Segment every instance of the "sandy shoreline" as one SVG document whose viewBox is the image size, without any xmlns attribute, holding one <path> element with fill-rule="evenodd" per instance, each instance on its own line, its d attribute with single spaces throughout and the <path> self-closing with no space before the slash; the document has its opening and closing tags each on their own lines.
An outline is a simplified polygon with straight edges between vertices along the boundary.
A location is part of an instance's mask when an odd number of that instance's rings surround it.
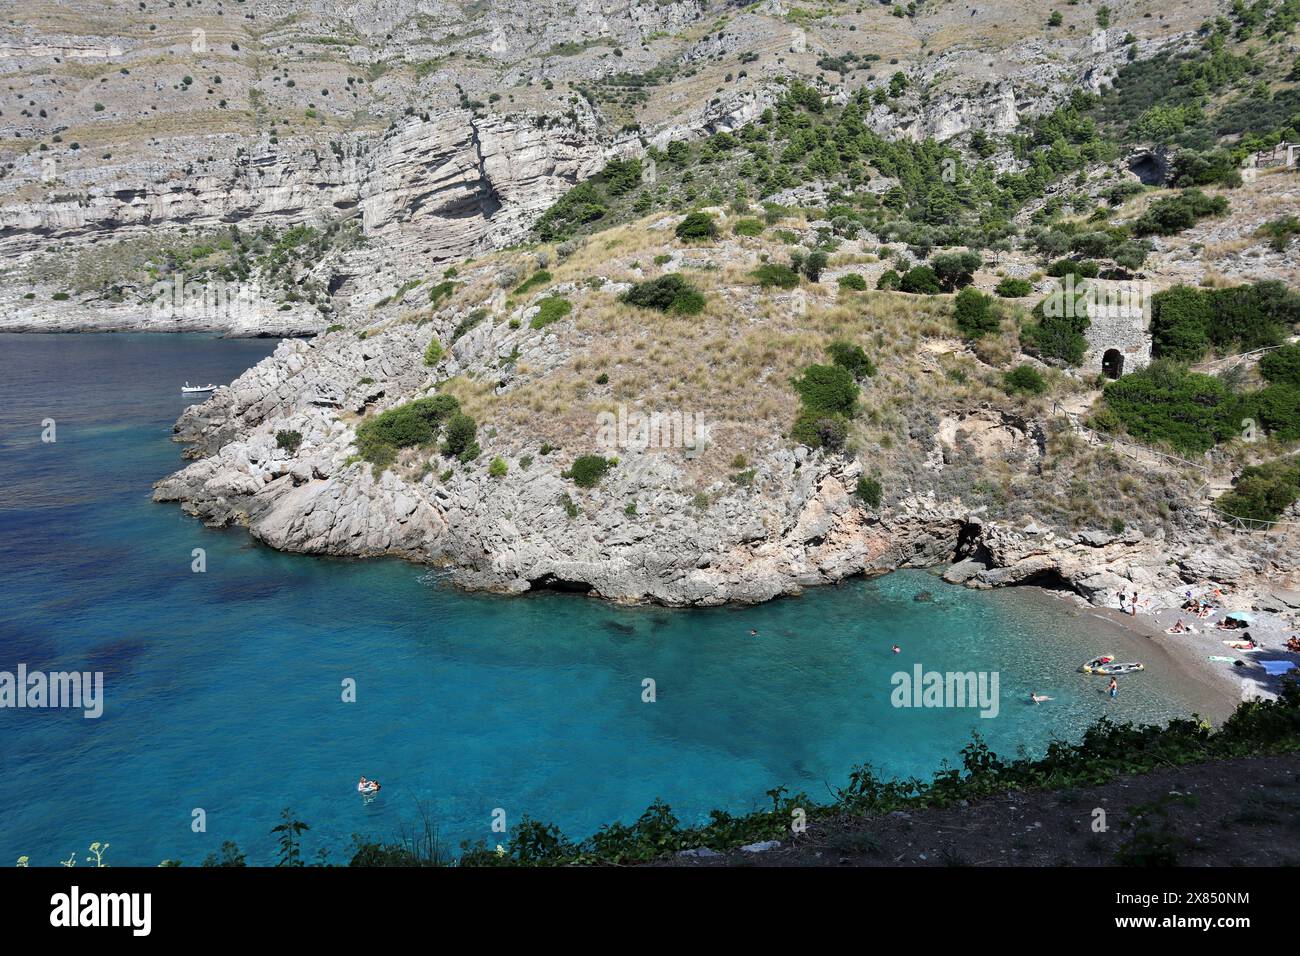
<svg viewBox="0 0 1300 956">
<path fill-rule="evenodd" d="M 1281 687 L 1282 677 L 1268 675 L 1259 661 L 1291 661 L 1300 669 L 1300 654 L 1286 650 L 1287 638 L 1299 635 L 1297 615 L 1254 610 L 1248 595 L 1225 594 L 1207 618 L 1197 618 L 1194 612 L 1180 610 L 1186 594 L 1139 594 L 1137 615 L 1113 607 L 1095 607 L 1073 592 L 1043 590 L 1044 594 L 1074 605 L 1080 613 L 1117 635 L 1128 635 L 1127 648 L 1138 652 L 1136 659 L 1148 665 L 1173 669 L 1186 687 L 1188 702 L 1201 715 L 1221 724 L 1241 702 L 1258 697 L 1275 699 Z M 1218 630 L 1217 626 L 1229 612 L 1248 612 L 1253 622 L 1244 630 Z M 1225 645 L 1224 640 L 1241 640 L 1246 633 L 1261 647 L 1245 652 Z M 1185 588 L 1197 598 L 1212 597 L 1214 583 Z M 1171 634 L 1166 630 L 1180 620 L 1195 629 L 1193 633 Z M 1292 669 L 1291 676 L 1300 676 L 1300 670 Z"/>
</svg>

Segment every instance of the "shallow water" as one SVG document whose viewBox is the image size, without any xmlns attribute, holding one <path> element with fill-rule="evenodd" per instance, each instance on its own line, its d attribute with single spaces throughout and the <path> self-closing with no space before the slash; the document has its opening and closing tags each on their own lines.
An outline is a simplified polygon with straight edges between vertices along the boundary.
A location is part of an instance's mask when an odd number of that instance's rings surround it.
<svg viewBox="0 0 1300 956">
<path fill-rule="evenodd" d="M 314 558 L 274 553 L 238 530 L 215 531 L 150 498 L 151 483 L 182 465 L 170 428 L 183 406 L 181 380 L 227 382 L 272 350 L 275 343 L 184 335 L 0 336 L 0 669 L 99 670 L 105 675 L 103 718 L 85 720 L 80 711 L 0 709 L 0 866 L 29 854 L 34 865 L 51 865 L 95 841 L 110 842 L 109 863 L 150 865 L 169 857 L 193 864 L 233 839 L 259 864 L 274 859 L 271 829 L 285 805 L 310 824 L 305 850 L 328 846 L 339 863 L 352 833 L 391 839 L 426 806 L 446 842 L 501 839 L 489 829 L 495 807 L 513 824 L 525 812 L 582 837 L 608 821 L 634 819 L 656 796 L 666 799 L 683 820 L 704 822 L 708 809 L 751 810 L 778 784 L 822 799 L 860 762 L 896 775 L 929 775 L 978 731 L 1000 752 L 1039 751 L 1052 736 L 1071 738 L 1104 712 L 1135 720 L 1163 719 L 1202 704 L 1169 667 L 1122 680 L 1120 701 L 1106 700 L 1103 680 L 1076 673 L 1079 662 L 1100 652 L 1151 653 L 1141 642 L 1036 591 L 969 592 L 916 570 L 851 582 L 757 607 L 690 610 L 619 608 L 572 595 L 542 594 L 513 598 L 460 593 L 406 562 Z M 974 709 L 894 708 L 891 676 L 919 662 L 927 670 L 996 672 L 1001 680 L 998 716 L 984 720 Z M 359 773 L 384 781 L 380 797 L 364 805 L 354 788 Z M 193 548 L 206 549 L 207 572 L 191 572 Z M 356 680 L 357 703 L 342 702 L 342 681 Z M 57 442 L 40 441 L 45 418 L 57 422 Z M 1038 707 L 1024 701 L 1031 688 L 1056 699 Z M 206 833 L 191 832 L 194 809 L 206 812 Z M 655 681 L 656 701 L 642 702 L 644 680 Z M 912 600 L 920 589 L 934 592 L 932 603 Z"/>
</svg>

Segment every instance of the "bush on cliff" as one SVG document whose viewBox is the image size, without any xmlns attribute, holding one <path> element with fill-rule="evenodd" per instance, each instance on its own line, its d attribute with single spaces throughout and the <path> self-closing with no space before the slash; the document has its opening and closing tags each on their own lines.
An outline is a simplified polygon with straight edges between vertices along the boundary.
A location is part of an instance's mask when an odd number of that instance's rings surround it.
<svg viewBox="0 0 1300 956">
<path fill-rule="evenodd" d="M 1202 453 L 1240 430 L 1242 404 L 1226 385 L 1216 377 L 1192 372 L 1181 366 L 1162 360 L 1107 385 L 1104 392 L 1105 406 L 1132 436 L 1149 443 L 1166 444 L 1180 453 L 1191 454 Z"/>
<path fill-rule="evenodd" d="M 462 462 L 473 461 L 480 453 L 480 448 L 476 440 L 476 423 L 473 418 L 457 411 L 447 421 L 443 452 L 448 457 L 456 457 Z"/>
<path fill-rule="evenodd" d="M 562 472 L 562 477 L 571 478 L 578 487 L 587 488 L 593 487 L 598 484 L 611 466 L 610 461 L 601 455 L 585 455 L 577 458 L 568 470 Z"/>
<path fill-rule="evenodd" d="M 374 464 L 386 464 L 392 462 L 397 449 L 427 444 L 433 441 L 444 422 L 460 411 L 458 401 L 451 395 L 436 395 L 393 408 L 361 423 L 356 430 L 356 446 L 362 458 Z"/>
<path fill-rule="evenodd" d="M 1245 468 L 1232 490 L 1220 496 L 1215 503 L 1219 510 L 1231 516 L 1264 521 L 1277 520 L 1300 496 L 1300 457 L 1284 458 Z"/>
<path fill-rule="evenodd" d="M 966 339 L 974 340 L 997 331 L 1000 326 L 1000 319 L 993 307 L 991 297 L 967 286 L 958 293 L 954 301 L 954 319 L 959 330 Z"/>
<path fill-rule="evenodd" d="M 651 308 L 663 312 L 684 315 L 693 315 L 702 312 L 706 301 L 703 295 L 682 276 L 673 273 L 635 285 L 620 296 L 620 301 L 643 308 Z"/>
</svg>

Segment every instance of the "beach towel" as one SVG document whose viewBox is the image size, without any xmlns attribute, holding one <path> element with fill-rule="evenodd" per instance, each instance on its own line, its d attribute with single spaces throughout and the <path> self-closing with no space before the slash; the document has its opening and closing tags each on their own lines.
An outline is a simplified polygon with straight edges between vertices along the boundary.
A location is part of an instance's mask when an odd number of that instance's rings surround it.
<svg viewBox="0 0 1300 956">
<path fill-rule="evenodd" d="M 1220 656 L 1210 656 L 1206 659 L 1212 662 L 1223 662 L 1232 663 L 1236 660 L 1230 657 Z"/>
<path fill-rule="evenodd" d="M 1257 662 L 1262 665 L 1269 676 L 1278 676 L 1286 673 L 1297 666 L 1293 661 L 1276 660 Z"/>
</svg>

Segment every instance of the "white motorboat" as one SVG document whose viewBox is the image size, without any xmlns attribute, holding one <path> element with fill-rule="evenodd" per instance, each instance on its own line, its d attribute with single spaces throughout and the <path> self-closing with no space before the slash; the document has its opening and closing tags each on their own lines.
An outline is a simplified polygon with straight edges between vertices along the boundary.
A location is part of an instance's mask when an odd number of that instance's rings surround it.
<svg viewBox="0 0 1300 956">
<path fill-rule="evenodd" d="M 198 394 L 211 392 L 215 391 L 216 387 L 213 383 L 205 386 L 191 386 L 187 380 L 182 387 L 182 393 L 187 394 Z"/>
</svg>

